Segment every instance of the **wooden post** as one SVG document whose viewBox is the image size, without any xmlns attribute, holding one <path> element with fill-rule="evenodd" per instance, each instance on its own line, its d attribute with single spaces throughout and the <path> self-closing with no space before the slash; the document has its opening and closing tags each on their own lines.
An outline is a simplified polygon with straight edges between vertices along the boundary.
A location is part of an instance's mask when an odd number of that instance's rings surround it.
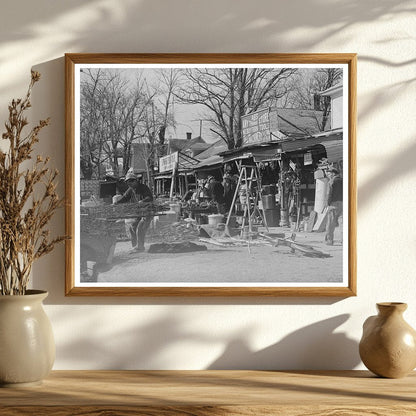
<svg viewBox="0 0 416 416">
<path fill-rule="evenodd" d="M 185 182 L 185 190 L 184 194 L 186 194 L 187 193 L 189 189 L 188 188 L 189 184 L 188 183 L 188 179 L 187 172 L 185 172 L 184 180 Z"/>
<path fill-rule="evenodd" d="M 175 188 L 175 184 L 176 180 L 175 181 L 177 170 L 177 163 L 173 166 L 171 180 L 170 195 L 170 199 L 173 199 L 173 196 Z"/>
</svg>

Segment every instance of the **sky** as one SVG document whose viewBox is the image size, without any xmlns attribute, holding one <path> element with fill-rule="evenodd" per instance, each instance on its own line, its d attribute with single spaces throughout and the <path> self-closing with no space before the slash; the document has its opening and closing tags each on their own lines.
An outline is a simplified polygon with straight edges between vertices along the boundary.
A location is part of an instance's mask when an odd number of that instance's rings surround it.
<svg viewBox="0 0 416 416">
<path fill-rule="evenodd" d="M 188 131 L 192 133 L 192 137 L 202 136 L 206 142 L 210 143 L 218 140 L 218 137 L 210 131 L 210 126 L 204 115 L 206 111 L 205 107 L 201 105 L 189 104 L 185 104 L 178 102 L 178 100 L 172 97 L 171 103 L 175 119 L 175 126 L 169 126 L 166 133 L 166 138 L 173 138 L 186 139 Z M 158 78 L 156 69 L 149 69 L 125 68 L 119 70 L 122 77 L 134 85 L 139 75 L 148 84 L 150 91 L 155 86 L 160 86 L 160 82 Z M 159 99 L 164 100 L 163 95 Z M 85 76 L 84 73 L 81 78 Z"/>
<path fill-rule="evenodd" d="M 174 110 L 175 126 L 169 126 L 166 133 L 166 138 L 174 138 L 185 139 L 188 132 L 192 133 L 192 138 L 201 135 L 206 142 L 211 143 L 218 140 L 218 136 L 210 130 L 211 126 L 206 117 L 207 108 L 202 105 L 180 103 L 176 98 L 172 96 L 171 107 Z M 150 91 L 154 91 L 155 88 L 163 89 L 163 86 L 158 75 L 158 71 L 162 65 L 160 64 L 150 64 L 145 68 L 137 68 L 125 67 L 118 70 L 123 78 L 133 85 L 134 85 L 139 77 L 144 80 Z M 303 78 L 308 77 L 316 70 L 316 65 L 313 71 L 306 69 L 301 69 Z M 106 64 L 101 64 L 96 67 L 105 68 Z M 158 99 L 164 100 L 163 93 Z M 94 65 L 86 65 L 85 66 L 91 67 Z M 106 65 L 110 67 L 115 65 Z"/>
</svg>

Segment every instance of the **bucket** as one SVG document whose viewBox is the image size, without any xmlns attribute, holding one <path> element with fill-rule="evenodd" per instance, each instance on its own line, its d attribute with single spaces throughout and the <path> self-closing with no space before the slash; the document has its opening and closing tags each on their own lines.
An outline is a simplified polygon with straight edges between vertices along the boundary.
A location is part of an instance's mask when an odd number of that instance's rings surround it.
<svg viewBox="0 0 416 416">
<path fill-rule="evenodd" d="M 289 226 L 288 210 L 286 209 L 282 209 L 281 207 L 280 216 L 280 226 Z"/>
<path fill-rule="evenodd" d="M 279 225 L 280 217 L 280 213 L 279 209 L 273 209 L 269 210 L 263 210 L 267 224 L 267 226 L 272 227 L 278 227 Z"/>
<path fill-rule="evenodd" d="M 176 212 L 177 216 L 178 217 L 179 217 L 181 212 L 181 208 L 180 204 L 171 203 L 170 205 L 169 203 L 170 211 L 172 211 Z"/>
<path fill-rule="evenodd" d="M 275 195 L 270 194 L 268 195 L 263 195 L 261 198 L 264 211 L 265 210 L 271 210 L 276 208 L 276 204 Z"/>
<path fill-rule="evenodd" d="M 208 223 L 211 227 L 212 226 L 216 227 L 218 224 L 223 223 L 224 217 L 222 214 L 210 214 L 212 215 L 208 215 Z"/>
<path fill-rule="evenodd" d="M 252 226 L 252 231 L 250 232 L 248 226 L 244 226 L 242 230 L 241 231 L 241 239 L 245 240 L 258 238 L 257 237 L 258 235 L 258 228 L 254 226 Z"/>
<path fill-rule="evenodd" d="M 233 215 L 231 216 L 230 217 L 228 226 L 232 228 L 235 228 L 237 225 L 237 220 L 236 216 Z"/>
<path fill-rule="evenodd" d="M 263 194 L 266 195 L 271 195 L 276 193 L 276 185 L 264 185 L 262 189 L 263 189 Z"/>
</svg>

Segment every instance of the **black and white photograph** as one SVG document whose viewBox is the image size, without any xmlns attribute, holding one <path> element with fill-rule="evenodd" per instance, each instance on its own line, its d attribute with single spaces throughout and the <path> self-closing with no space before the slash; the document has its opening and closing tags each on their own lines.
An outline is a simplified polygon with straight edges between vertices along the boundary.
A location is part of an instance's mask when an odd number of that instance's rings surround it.
<svg viewBox="0 0 416 416">
<path fill-rule="evenodd" d="M 130 62 L 104 63 L 76 62 L 73 66 L 72 160 L 74 185 L 72 197 L 73 229 L 73 281 L 76 288 L 160 288 L 166 291 L 170 288 L 243 288 L 243 294 L 253 289 L 303 288 L 351 288 L 351 274 L 349 269 L 351 172 L 350 91 L 350 70 L 347 60 L 321 63 L 243 62 L 211 63 L 202 59 L 197 63 Z"/>
</svg>

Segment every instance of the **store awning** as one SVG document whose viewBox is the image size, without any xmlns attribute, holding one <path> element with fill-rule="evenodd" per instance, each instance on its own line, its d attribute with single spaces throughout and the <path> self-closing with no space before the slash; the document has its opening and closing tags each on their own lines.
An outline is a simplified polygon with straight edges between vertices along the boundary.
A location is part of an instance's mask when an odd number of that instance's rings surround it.
<svg viewBox="0 0 416 416">
<path fill-rule="evenodd" d="M 171 172 L 167 174 L 165 173 L 159 173 L 154 175 L 154 179 L 158 180 L 161 179 L 171 179 L 172 177 L 172 172 Z M 192 175 L 192 171 L 178 171 L 177 174 L 177 176 L 182 176 L 180 177 L 188 176 Z"/>
<path fill-rule="evenodd" d="M 285 141 L 281 143 L 282 149 L 285 153 L 297 151 L 306 150 L 318 144 L 321 144 L 325 146 L 326 143 L 333 142 L 337 142 L 341 143 L 342 148 L 342 132 L 325 132 L 320 134 L 309 137 L 291 141 Z"/>
<path fill-rule="evenodd" d="M 333 141 L 328 141 L 320 143 L 320 145 L 324 146 L 326 151 L 327 155 L 328 162 L 333 163 L 337 162 L 343 159 L 343 140 L 331 140 Z"/>
<path fill-rule="evenodd" d="M 342 153 L 343 134 L 341 130 L 332 131 L 324 132 L 311 136 L 289 140 L 284 140 L 276 142 L 264 143 L 260 145 L 253 146 L 227 151 L 221 154 L 223 157 L 225 163 L 235 160 L 252 158 L 257 162 L 276 160 L 280 158 L 278 155 L 278 148 L 281 152 L 290 153 L 298 151 L 306 151 L 310 150 L 317 145 L 322 145 L 325 147 L 328 142 L 328 152 L 335 157 Z"/>
<path fill-rule="evenodd" d="M 196 165 L 194 167 L 195 171 L 196 170 L 207 167 L 212 167 L 217 165 L 221 165 L 223 163 L 223 159 L 221 156 L 217 155 L 215 155 L 208 157 L 208 158 L 201 161 Z"/>
</svg>

